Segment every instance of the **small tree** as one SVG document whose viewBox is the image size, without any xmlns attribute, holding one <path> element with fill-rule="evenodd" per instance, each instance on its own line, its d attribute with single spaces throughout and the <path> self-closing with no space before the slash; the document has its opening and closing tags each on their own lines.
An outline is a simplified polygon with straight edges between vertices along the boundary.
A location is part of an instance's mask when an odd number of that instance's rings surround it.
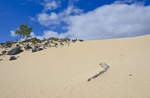
<svg viewBox="0 0 150 98">
<path fill-rule="evenodd" d="M 32 36 L 30 35 L 33 27 L 31 25 L 29 28 L 28 24 L 23 24 L 21 25 L 20 26 L 20 27 L 16 29 L 15 35 L 16 34 L 17 34 L 21 36 L 21 38 L 25 39 L 26 40 Z"/>
</svg>

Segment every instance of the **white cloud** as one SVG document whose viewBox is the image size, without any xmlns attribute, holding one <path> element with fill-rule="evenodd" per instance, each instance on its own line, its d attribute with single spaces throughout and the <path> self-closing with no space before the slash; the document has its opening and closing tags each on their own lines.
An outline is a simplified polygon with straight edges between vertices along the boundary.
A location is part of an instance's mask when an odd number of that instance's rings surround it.
<svg viewBox="0 0 150 98">
<path fill-rule="evenodd" d="M 58 8 L 59 6 L 59 5 L 55 0 L 51 1 L 53 0 L 48 1 L 50 0 L 45 0 L 44 5 L 43 3 L 44 9 L 45 11 L 50 10 L 54 10 Z"/>
<path fill-rule="evenodd" d="M 53 37 L 58 37 L 58 36 L 57 32 L 51 31 L 44 31 L 44 34 L 41 36 L 37 36 L 38 39 L 48 38 Z"/>
<path fill-rule="evenodd" d="M 117 0 L 114 2 L 119 3 L 133 3 L 137 1 L 138 0 Z"/>
<path fill-rule="evenodd" d="M 45 13 L 47 12 L 41 13 L 38 15 L 38 20 L 40 24 L 46 26 L 55 25 L 59 24 L 63 21 L 67 22 L 68 21 L 68 17 L 72 14 L 76 14 L 75 15 L 82 13 L 82 10 L 77 8 L 73 6 L 68 6 L 67 9 L 66 9 L 63 11 L 57 14 L 53 12 L 49 14 Z"/>
<path fill-rule="evenodd" d="M 35 38 L 42 39 L 47 38 L 45 39 L 52 37 L 63 38 L 71 36 L 68 34 L 70 33 L 57 34 L 59 33 L 49 30 L 43 32 L 45 33 L 41 36 L 36 36 L 32 31 L 32 38 L 37 37 Z"/>
<path fill-rule="evenodd" d="M 16 36 L 15 31 L 11 30 L 10 33 L 10 34 L 12 37 L 16 37 L 17 35 Z"/>
<path fill-rule="evenodd" d="M 146 34 L 150 34 L 150 27 L 149 29 L 150 23 L 150 6 L 143 6 L 132 4 L 133 5 L 121 4 L 110 4 L 112 5 L 107 5 L 98 8 L 93 11 L 89 12 L 88 13 L 74 16 L 70 16 L 70 20 L 69 31 L 68 31 L 72 37 L 76 37 L 80 39 L 88 40 L 103 39 L 109 38 L 124 37 L 134 36 L 139 35 Z"/>
<path fill-rule="evenodd" d="M 83 11 L 81 9 L 74 7 L 76 6 L 71 5 L 66 8 L 68 9 L 66 9 L 62 12 L 57 15 L 59 15 L 59 19 L 67 24 L 69 24 L 70 21 L 69 20 L 70 16 L 74 15 L 78 15 L 82 13 Z M 67 27 L 62 27 L 65 28 L 69 28 Z"/>
<path fill-rule="evenodd" d="M 113 3 L 115 4 L 105 5 L 94 10 L 86 13 L 82 13 L 82 10 L 77 8 L 72 5 L 68 6 L 69 7 L 65 10 L 57 14 L 55 13 L 48 14 L 46 13 L 42 13 L 38 15 L 38 19 L 41 25 L 47 26 L 60 24 L 61 20 L 62 21 L 69 25 L 68 27 L 62 25 L 62 28 L 66 28 L 68 29 L 68 33 L 58 34 L 57 32 L 49 31 L 44 31 L 44 35 L 40 38 L 47 37 L 59 37 L 59 38 L 63 37 L 78 38 L 78 39 L 91 40 L 102 39 L 126 37 L 141 35 L 146 34 L 150 34 L 150 27 L 149 29 L 150 23 L 150 6 L 146 6 L 137 4 L 129 4 L 131 5 L 119 3 Z M 134 0 L 124 0 L 124 2 L 132 2 L 136 0 Z"/>
<path fill-rule="evenodd" d="M 144 4 L 146 0 L 138 1 L 140 0 L 116 0 L 115 3 L 118 4 L 123 4 L 127 3 L 131 4 L 135 3 L 133 4 L 143 5 L 144 5 Z"/>
<path fill-rule="evenodd" d="M 36 18 L 29 16 L 28 16 L 31 21 L 35 22 L 36 20 Z"/>
<path fill-rule="evenodd" d="M 64 10 L 63 14 L 69 15 L 74 14 L 78 14 L 82 13 L 82 10 L 78 8 L 74 7 L 76 6 L 71 5 L 69 6 L 68 7 L 66 10 Z"/>
<path fill-rule="evenodd" d="M 30 36 L 33 38 L 35 38 L 37 36 L 33 33 L 35 32 L 31 32 Z"/>
<path fill-rule="evenodd" d="M 55 13 L 48 14 L 46 13 L 40 13 L 38 16 L 38 20 L 40 24 L 45 26 L 54 25 L 59 23 L 59 17 L 58 19 L 59 16 Z"/>
</svg>

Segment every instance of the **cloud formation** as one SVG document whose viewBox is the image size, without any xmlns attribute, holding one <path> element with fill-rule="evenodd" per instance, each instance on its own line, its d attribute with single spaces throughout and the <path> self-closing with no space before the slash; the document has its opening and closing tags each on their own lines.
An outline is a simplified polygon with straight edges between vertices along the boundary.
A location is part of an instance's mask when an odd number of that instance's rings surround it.
<svg viewBox="0 0 150 98">
<path fill-rule="evenodd" d="M 116 0 L 115 3 L 118 4 L 131 4 L 144 5 L 144 3 L 148 0 Z"/>
<path fill-rule="evenodd" d="M 73 13 L 75 15 L 83 13 L 82 12 L 82 10 L 77 8 L 72 5 L 69 6 L 63 11 L 57 14 L 54 12 L 52 12 L 49 14 L 45 12 L 43 12 L 39 14 L 38 14 L 37 18 L 38 16 L 38 20 L 40 24 L 45 26 L 56 25 L 60 24 L 62 22 L 68 22 L 68 17 L 70 17 Z"/>
<path fill-rule="evenodd" d="M 16 36 L 15 31 L 11 30 L 10 33 L 10 34 L 12 37 L 16 37 L 17 35 Z"/>
<path fill-rule="evenodd" d="M 150 34 L 150 27 L 149 29 L 150 21 L 150 6 L 146 6 L 139 4 L 131 4 L 117 3 L 115 2 L 114 4 L 106 5 L 99 7 L 96 9 L 92 11 L 85 13 L 83 13 L 81 9 L 79 9 L 72 4 L 68 6 L 65 10 L 57 14 L 53 12 L 49 14 L 45 12 L 46 13 L 40 13 L 38 16 L 38 20 L 40 24 L 45 26 L 56 25 L 57 27 L 58 23 L 60 25 L 62 21 L 66 23 L 67 27 L 63 25 L 62 24 L 62 28 L 67 28 L 67 33 L 59 34 L 63 32 L 61 32 L 57 33 L 50 30 L 44 31 L 44 35 L 43 36 L 48 34 L 49 36 L 60 37 L 66 37 L 82 39 L 87 40 L 91 40 L 104 39 L 113 38 L 128 37 L 142 35 L 146 34 Z M 135 0 L 125 0 L 122 2 L 129 2 L 131 3 L 137 1 Z"/>
<path fill-rule="evenodd" d="M 150 34 L 150 27 L 149 29 L 150 21 L 150 6 L 143 6 L 132 4 L 133 5 L 121 4 L 113 4 L 109 5 L 106 5 L 98 8 L 93 11 L 89 12 L 88 13 L 75 16 L 70 16 L 70 20 L 69 31 L 67 32 L 71 33 L 71 35 L 75 36 L 80 39 L 88 40 L 105 39 L 109 38 L 126 37 L 135 36 L 137 35 Z"/>
<path fill-rule="evenodd" d="M 150 30 L 148 26 L 149 26 L 150 22 L 149 15 L 150 17 L 150 8 L 148 5 L 147 7 L 143 6 L 136 5 L 118 4 L 110 4 L 112 5 L 107 5 L 98 8 L 93 11 L 89 12 L 88 13 L 74 16 L 70 16 L 69 20 L 68 20 L 70 23 L 68 28 L 70 29 L 68 31 L 70 36 L 75 37 L 81 39 L 87 40 L 104 39 L 108 38 L 125 37 L 134 36 L 139 35 L 146 34 L 150 33 Z"/>
<path fill-rule="evenodd" d="M 53 12 L 49 14 L 45 13 L 40 13 L 38 16 L 38 20 L 40 24 L 46 26 L 59 24 L 59 16 L 55 13 Z"/>
<path fill-rule="evenodd" d="M 43 38 L 49 39 L 47 38 L 54 37 L 61 38 L 70 37 L 69 33 L 65 33 L 57 34 L 59 33 L 52 31 L 48 30 L 43 32 L 45 33 L 41 36 L 38 36 L 34 34 L 34 32 L 31 33 L 31 37 L 33 38 L 37 37 L 35 38 L 41 39 L 45 39 Z"/>
<path fill-rule="evenodd" d="M 50 10 L 54 10 L 58 8 L 59 6 L 58 2 L 57 2 L 54 0 L 44 0 L 43 7 L 44 5 L 44 11 Z"/>
</svg>

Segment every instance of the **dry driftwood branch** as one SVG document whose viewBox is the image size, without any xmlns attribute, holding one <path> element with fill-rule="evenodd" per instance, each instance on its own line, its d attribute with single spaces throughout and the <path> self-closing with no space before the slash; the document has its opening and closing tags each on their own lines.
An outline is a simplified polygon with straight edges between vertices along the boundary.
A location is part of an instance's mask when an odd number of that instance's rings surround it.
<svg viewBox="0 0 150 98">
<path fill-rule="evenodd" d="M 105 72 L 109 69 L 109 65 L 108 65 L 105 63 L 101 63 L 100 66 L 104 68 L 103 70 L 93 76 L 89 78 L 88 77 L 88 81 L 90 81 L 95 78 L 96 78 Z"/>
</svg>

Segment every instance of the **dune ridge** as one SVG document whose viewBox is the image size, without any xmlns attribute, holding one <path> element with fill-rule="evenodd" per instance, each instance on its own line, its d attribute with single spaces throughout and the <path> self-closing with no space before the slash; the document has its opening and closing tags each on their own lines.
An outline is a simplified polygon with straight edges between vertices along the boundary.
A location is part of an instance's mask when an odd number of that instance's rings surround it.
<svg viewBox="0 0 150 98">
<path fill-rule="evenodd" d="M 150 98 L 150 70 L 149 72 L 150 66 L 149 60 L 150 56 L 150 35 L 138 37 L 133 38 L 113 39 L 105 40 L 87 41 L 80 43 L 78 42 L 72 45 L 58 48 L 49 48 L 39 52 L 35 53 L 31 53 L 31 51 L 25 52 L 18 54 L 19 58 L 17 60 L 9 62 L 8 56 L 2 57 L 6 59 L 0 62 L 0 97 L 3 98 Z M 86 82 L 88 78 L 101 70 L 99 65 L 101 62 L 105 62 L 111 67 L 105 73 L 89 82 Z"/>
</svg>

